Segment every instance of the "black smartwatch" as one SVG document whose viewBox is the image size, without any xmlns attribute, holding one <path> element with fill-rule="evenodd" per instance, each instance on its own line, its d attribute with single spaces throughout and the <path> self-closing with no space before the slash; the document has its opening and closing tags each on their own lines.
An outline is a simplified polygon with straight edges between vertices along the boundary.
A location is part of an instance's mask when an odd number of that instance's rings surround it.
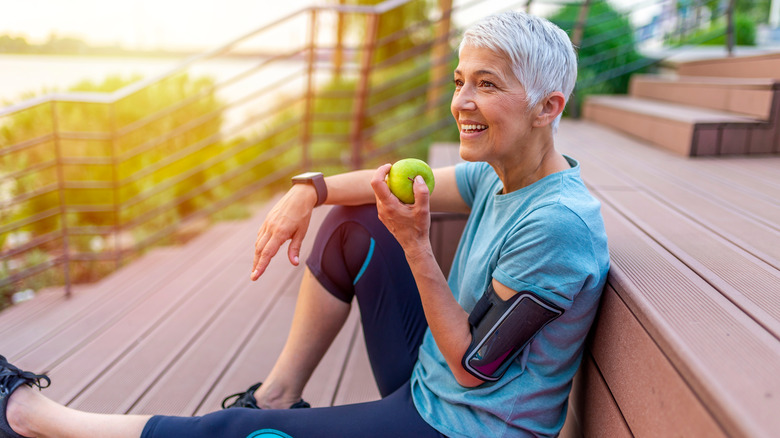
<svg viewBox="0 0 780 438">
<path fill-rule="evenodd" d="M 310 184 L 315 188 L 317 196 L 317 200 L 315 207 L 322 205 L 325 201 L 327 197 L 327 187 L 325 183 L 323 174 L 320 172 L 306 172 L 292 178 L 292 184 Z"/>
</svg>

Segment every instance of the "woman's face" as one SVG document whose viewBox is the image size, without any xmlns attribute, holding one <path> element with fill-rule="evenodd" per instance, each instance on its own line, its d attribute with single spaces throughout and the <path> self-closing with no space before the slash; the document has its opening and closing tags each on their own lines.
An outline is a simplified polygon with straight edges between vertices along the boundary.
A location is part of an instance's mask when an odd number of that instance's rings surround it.
<svg viewBox="0 0 780 438">
<path fill-rule="evenodd" d="M 507 58 L 491 50 L 465 45 L 461 51 L 458 65 L 454 73 L 455 89 L 451 104 L 451 111 L 457 123 L 460 133 L 460 153 L 462 158 L 468 161 L 485 161 L 492 164 L 508 163 L 519 158 L 524 138 L 531 132 L 532 115 L 528 110 L 525 91 L 511 69 Z"/>
</svg>

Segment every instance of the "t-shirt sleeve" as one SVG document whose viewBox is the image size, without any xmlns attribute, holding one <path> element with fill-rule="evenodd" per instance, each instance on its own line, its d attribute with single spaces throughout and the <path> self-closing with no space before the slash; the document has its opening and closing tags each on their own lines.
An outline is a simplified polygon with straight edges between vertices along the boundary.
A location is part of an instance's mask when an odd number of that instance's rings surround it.
<svg viewBox="0 0 780 438">
<path fill-rule="evenodd" d="M 492 274 L 496 280 L 516 291 L 529 291 L 557 306 L 565 310 L 570 308 L 575 297 L 590 277 L 599 275 L 590 232 L 584 221 L 575 213 L 563 205 L 554 204 L 539 208 L 533 212 L 523 221 L 522 226 L 510 233 L 501 249 L 496 270 Z"/>
<path fill-rule="evenodd" d="M 462 197 L 471 208 L 477 193 L 479 182 L 484 178 L 482 178 L 485 172 L 489 167 L 488 163 L 480 162 L 469 162 L 465 163 L 460 163 L 456 165 L 456 180 L 459 191 Z"/>
</svg>

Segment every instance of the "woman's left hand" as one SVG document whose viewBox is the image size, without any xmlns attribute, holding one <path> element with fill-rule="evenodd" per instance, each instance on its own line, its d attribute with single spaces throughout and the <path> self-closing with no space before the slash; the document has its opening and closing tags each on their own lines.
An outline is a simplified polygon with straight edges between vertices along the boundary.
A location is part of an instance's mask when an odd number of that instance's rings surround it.
<svg viewBox="0 0 780 438">
<path fill-rule="evenodd" d="M 430 251 L 430 242 L 429 238 L 430 220 L 429 191 L 421 175 L 416 177 L 413 184 L 415 204 L 403 204 L 390 190 L 386 182 L 386 178 L 391 168 L 391 164 L 385 164 L 377 169 L 371 181 L 371 185 L 375 193 L 378 213 L 380 219 L 394 236 L 404 250 L 407 256 L 415 256 L 421 253 Z"/>
</svg>

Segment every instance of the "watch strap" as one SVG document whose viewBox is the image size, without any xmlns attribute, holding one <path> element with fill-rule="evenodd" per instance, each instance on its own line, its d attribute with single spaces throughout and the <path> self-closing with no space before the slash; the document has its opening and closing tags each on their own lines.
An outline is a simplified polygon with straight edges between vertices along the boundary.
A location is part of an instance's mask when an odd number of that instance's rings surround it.
<svg viewBox="0 0 780 438">
<path fill-rule="evenodd" d="M 322 173 L 318 172 L 313 172 L 304 174 L 294 177 L 292 181 L 295 184 L 311 184 L 315 189 L 317 196 L 315 207 L 322 205 L 327 200 L 327 187 Z"/>
</svg>

